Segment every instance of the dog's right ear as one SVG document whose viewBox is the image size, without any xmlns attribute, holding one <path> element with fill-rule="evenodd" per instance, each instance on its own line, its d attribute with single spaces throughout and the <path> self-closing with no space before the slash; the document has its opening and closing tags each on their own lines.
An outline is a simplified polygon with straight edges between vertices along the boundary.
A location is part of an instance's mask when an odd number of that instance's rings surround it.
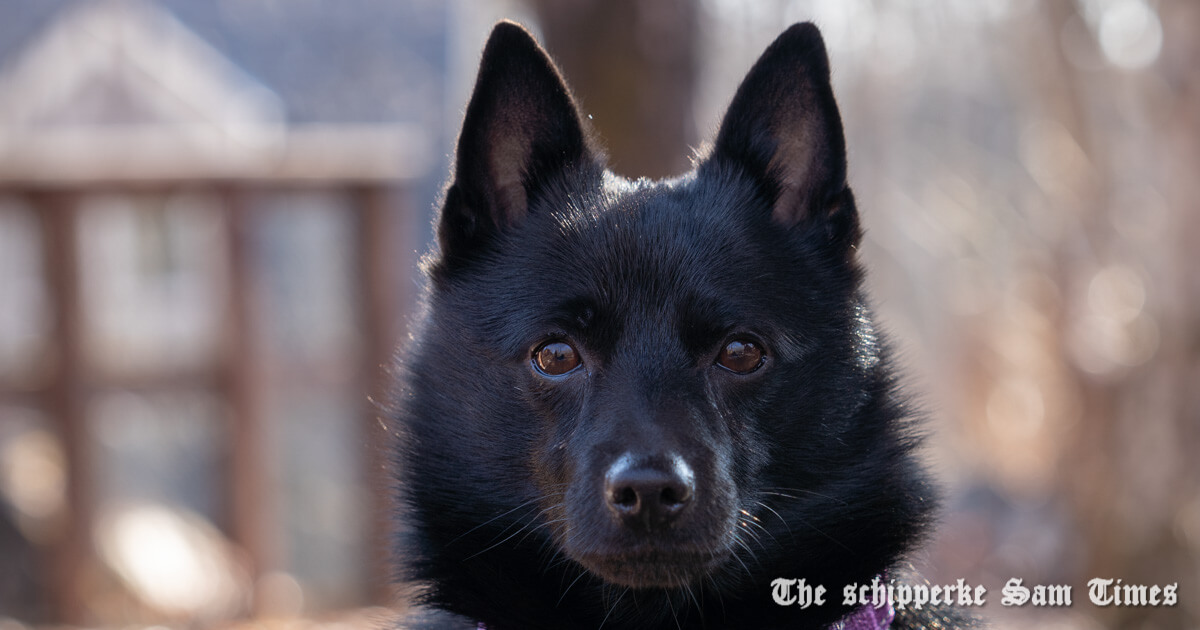
<svg viewBox="0 0 1200 630">
<path fill-rule="evenodd" d="M 485 47 L 475 87 L 467 108 L 457 147 L 454 179 L 447 189 L 438 227 L 438 237 L 444 262 L 452 267 L 481 246 L 488 239 L 523 220 L 530 205 L 548 179 L 564 169 L 580 168 L 597 162 L 571 93 L 548 55 L 522 26 L 505 20 L 495 26 Z"/>
</svg>

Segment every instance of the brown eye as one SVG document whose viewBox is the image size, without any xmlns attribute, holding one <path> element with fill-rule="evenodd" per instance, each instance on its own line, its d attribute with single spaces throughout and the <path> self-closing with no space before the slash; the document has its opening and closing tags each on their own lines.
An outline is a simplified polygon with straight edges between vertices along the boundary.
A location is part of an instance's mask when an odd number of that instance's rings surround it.
<svg viewBox="0 0 1200 630">
<path fill-rule="evenodd" d="M 757 343 L 749 340 L 736 339 L 729 342 L 720 352 L 716 360 L 717 364 L 726 369 L 738 374 L 748 374 L 755 371 L 762 365 L 764 358 L 763 352 Z"/>
<path fill-rule="evenodd" d="M 557 341 L 543 344 L 536 349 L 533 354 L 533 362 L 538 371 L 549 376 L 557 376 L 565 374 L 573 370 L 580 365 L 581 360 L 575 348 L 568 343 Z"/>
</svg>

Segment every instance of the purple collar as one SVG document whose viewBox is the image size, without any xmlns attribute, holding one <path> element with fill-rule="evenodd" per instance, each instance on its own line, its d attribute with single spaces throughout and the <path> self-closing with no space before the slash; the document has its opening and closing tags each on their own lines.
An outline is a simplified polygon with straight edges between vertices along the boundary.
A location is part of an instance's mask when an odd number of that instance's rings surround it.
<svg viewBox="0 0 1200 630">
<path fill-rule="evenodd" d="M 869 604 L 864 605 L 845 617 L 834 626 L 833 630 L 888 630 L 895 616 L 895 611 L 890 602 L 879 608 Z M 486 625 L 480 621 L 477 625 L 477 630 L 487 630 Z"/>
<path fill-rule="evenodd" d="M 889 601 L 886 605 L 877 608 L 869 603 L 860 607 L 832 627 L 837 630 L 888 630 L 895 617 L 895 610 Z"/>
</svg>

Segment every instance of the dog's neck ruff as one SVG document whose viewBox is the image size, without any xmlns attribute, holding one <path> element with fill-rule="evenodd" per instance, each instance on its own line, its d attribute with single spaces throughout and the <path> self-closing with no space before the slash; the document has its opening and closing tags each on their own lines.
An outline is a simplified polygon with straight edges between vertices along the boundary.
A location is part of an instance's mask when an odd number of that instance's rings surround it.
<svg viewBox="0 0 1200 630">
<path fill-rule="evenodd" d="M 876 607 L 870 604 L 864 605 L 834 625 L 831 630 L 888 630 L 895 617 L 895 610 L 890 602 L 882 607 Z M 480 621 L 477 625 L 477 630 L 487 630 L 486 625 Z"/>
</svg>

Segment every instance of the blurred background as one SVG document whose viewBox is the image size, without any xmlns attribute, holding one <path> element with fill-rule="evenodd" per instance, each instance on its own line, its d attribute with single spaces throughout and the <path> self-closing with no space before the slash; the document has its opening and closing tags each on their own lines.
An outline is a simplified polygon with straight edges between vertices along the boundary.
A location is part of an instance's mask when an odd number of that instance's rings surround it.
<svg viewBox="0 0 1200 630">
<path fill-rule="evenodd" d="M 850 150 L 850 175 L 868 234 L 863 251 L 879 311 L 930 414 L 929 460 L 946 487 L 946 514 L 931 547 L 917 559 L 928 578 L 984 584 L 996 628 L 1200 628 L 1200 158 L 1200 4 L 1191 0 L 652 0 L 289 0 L 0 0 L 0 630 L 52 626 L 200 628 L 238 624 L 372 626 L 390 618 L 379 425 L 373 404 L 420 287 L 415 265 L 430 239 L 430 223 L 484 40 L 495 19 L 513 17 L 532 27 L 561 65 L 622 175 L 659 177 L 686 171 L 688 157 L 710 137 L 740 78 L 765 46 L 792 21 L 814 20 L 827 38 Z M 1086 582 L 1095 576 L 1180 589 L 1174 607 L 1095 607 L 1087 601 Z M 1010 579 L 1074 585 L 1073 607 L 1001 608 L 1000 588 Z"/>
</svg>

